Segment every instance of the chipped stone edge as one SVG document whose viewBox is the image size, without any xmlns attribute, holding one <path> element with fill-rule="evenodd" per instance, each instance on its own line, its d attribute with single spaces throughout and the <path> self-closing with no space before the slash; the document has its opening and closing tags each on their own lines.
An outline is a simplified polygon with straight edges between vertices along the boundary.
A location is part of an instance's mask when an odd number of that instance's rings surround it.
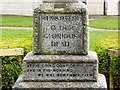
<svg viewBox="0 0 120 90">
<path fill-rule="evenodd" d="M 60 89 L 65 88 L 74 88 L 72 89 L 77 88 L 87 88 L 85 89 L 89 88 L 93 88 L 98 89 L 96 88 L 103 89 L 107 90 L 107 85 L 105 76 L 102 74 L 98 74 L 98 78 L 97 82 L 24 82 L 23 79 L 23 75 L 20 75 L 13 87 L 12 89 L 14 90 L 15 89 L 23 89 L 27 88 L 25 89 L 30 88 L 34 88 L 32 89 L 36 88 L 38 89 L 41 88 L 62 88 Z"/>
<path fill-rule="evenodd" d="M 90 62 L 94 62 L 98 63 L 98 60 L 96 52 L 92 51 L 90 51 L 89 50 L 88 55 L 34 55 L 34 53 L 32 52 L 28 52 L 26 56 L 24 57 L 23 62 L 54 62 L 52 63 L 57 62 L 55 63 L 59 62 L 68 63 L 75 62 L 73 63 L 80 62 L 89 63 Z"/>
<path fill-rule="evenodd" d="M 78 3 L 80 1 L 76 0 L 42 0 L 43 3 Z"/>
</svg>

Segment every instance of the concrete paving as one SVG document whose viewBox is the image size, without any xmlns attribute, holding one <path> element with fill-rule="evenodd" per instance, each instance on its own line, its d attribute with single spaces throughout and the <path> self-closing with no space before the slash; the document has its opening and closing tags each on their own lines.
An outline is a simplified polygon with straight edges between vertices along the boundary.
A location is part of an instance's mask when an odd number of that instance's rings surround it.
<svg viewBox="0 0 120 90">
<path fill-rule="evenodd" d="M 115 31 L 120 32 L 120 30 L 113 30 L 103 29 L 99 29 L 88 27 L 89 31 Z"/>
<path fill-rule="evenodd" d="M 33 28 L 31 27 L 1 27 L 0 25 L 0 29 L 16 29 L 20 30 L 18 29 L 27 30 L 33 30 Z M 120 30 L 111 30 L 103 29 L 99 29 L 88 27 L 89 31 L 120 31 Z"/>
<path fill-rule="evenodd" d="M 18 29 L 29 30 L 33 30 L 33 28 L 31 27 L 1 27 L 0 25 L 0 29 Z"/>
</svg>

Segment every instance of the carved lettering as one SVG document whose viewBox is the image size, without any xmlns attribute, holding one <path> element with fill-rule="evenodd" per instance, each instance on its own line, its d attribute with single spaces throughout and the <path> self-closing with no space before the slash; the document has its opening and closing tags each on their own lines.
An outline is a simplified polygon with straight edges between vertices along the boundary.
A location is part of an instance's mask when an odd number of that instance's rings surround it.
<svg viewBox="0 0 120 90">
<path fill-rule="evenodd" d="M 58 42 L 53 42 L 52 40 L 51 45 L 51 46 L 58 47 Z"/>
<path fill-rule="evenodd" d="M 94 74 L 94 64 L 90 63 L 89 64 L 87 63 L 79 63 L 81 64 L 77 63 L 72 63 L 74 64 L 70 63 L 30 63 L 26 65 L 29 66 L 31 65 L 31 67 L 27 67 L 27 73 L 28 77 L 32 75 L 37 75 L 36 77 L 38 78 L 42 78 L 47 79 L 51 77 L 52 78 L 58 79 L 60 78 L 64 78 L 62 77 L 68 78 L 72 77 L 73 79 L 75 78 L 82 79 L 80 78 L 85 78 L 90 77 L 88 78 L 93 78 Z"/>
<path fill-rule="evenodd" d="M 66 21 L 78 21 L 82 18 L 79 16 L 73 15 L 75 16 L 66 15 L 58 17 L 59 16 L 48 16 L 46 15 L 42 16 L 41 14 L 40 19 L 40 20 L 51 21 L 59 21 L 57 20 Z"/>
<path fill-rule="evenodd" d="M 64 47 L 69 46 L 69 42 L 61 42 L 63 46 L 66 46 Z"/>
<path fill-rule="evenodd" d="M 52 25 L 51 28 L 51 30 L 56 30 L 56 26 L 54 25 Z"/>
<path fill-rule="evenodd" d="M 76 53 L 78 54 L 84 51 L 83 48 L 84 48 L 83 43 L 84 43 L 83 41 L 84 37 L 82 33 L 85 32 L 82 29 L 82 15 L 80 14 L 40 14 L 40 32 L 42 32 L 38 35 L 39 37 L 39 41 L 43 43 L 38 43 L 41 44 L 37 47 L 41 48 L 42 46 L 43 50 L 42 48 L 43 53 L 47 54 L 50 50 L 50 54 L 58 54 L 63 53 L 67 53 L 71 54 L 70 53 L 74 54 Z"/>
<path fill-rule="evenodd" d="M 45 38 L 54 39 L 73 39 L 79 37 L 75 34 L 68 34 L 64 33 L 66 34 L 43 34 L 44 39 Z"/>
<path fill-rule="evenodd" d="M 66 30 L 74 30 L 74 27 L 76 26 L 67 25 L 69 26 L 65 25 L 61 25 L 63 26 L 59 26 L 59 30 L 63 31 Z"/>
</svg>

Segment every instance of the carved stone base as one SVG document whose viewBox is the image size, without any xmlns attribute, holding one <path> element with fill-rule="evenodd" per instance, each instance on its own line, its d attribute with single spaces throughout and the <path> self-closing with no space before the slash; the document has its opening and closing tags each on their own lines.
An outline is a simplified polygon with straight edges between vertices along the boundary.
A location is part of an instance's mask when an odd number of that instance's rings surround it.
<svg viewBox="0 0 120 90">
<path fill-rule="evenodd" d="M 23 60 L 22 76 L 23 75 L 25 76 L 23 77 L 25 81 L 32 81 L 36 82 L 37 81 L 42 82 L 40 81 L 52 82 L 50 81 L 59 82 L 64 82 L 68 81 L 72 82 L 91 81 L 97 81 L 98 73 L 98 63 L 97 54 L 95 52 L 91 51 L 89 51 L 88 55 L 33 55 L 33 52 L 29 52 L 25 57 Z"/>
<path fill-rule="evenodd" d="M 21 89 L 19 90 L 24 89 L 22 90 L 27 89 L 41 89 L 48 88 L 49 90 L 49 88 L 53 89 L 57 89 L 57 88 L 61 89 L 70 88 L 72 89 L 77 88 L 87 88 L 85 89 L 90 88 L 92 89 L 93 87 L 94 89 L 98 88 L 104 90 L 102 89 L 107 89 L 107 86 L 105 76 L 101 74 L 98 74 L 98 78 L 97 82 L 27 82 L 23 81 L 23 75 L 20 76 L 16 82 L 13 87 L 13 90 Z"/>
</svg>

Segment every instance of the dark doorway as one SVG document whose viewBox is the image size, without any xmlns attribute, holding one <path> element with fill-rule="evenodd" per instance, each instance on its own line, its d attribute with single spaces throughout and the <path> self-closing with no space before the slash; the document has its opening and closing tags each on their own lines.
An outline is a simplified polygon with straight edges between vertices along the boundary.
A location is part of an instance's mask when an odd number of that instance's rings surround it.
<svg viewBox="0 0 120 90">
<path fill-rule="evenodd" d="M 118 3 L 118 15 L 120 19 L 120 0 Z"/>
<path fill-rule="evenodd" d="M 104 15 L 106 15 L 106 0 L 104 0 Z"/>
</svg>

